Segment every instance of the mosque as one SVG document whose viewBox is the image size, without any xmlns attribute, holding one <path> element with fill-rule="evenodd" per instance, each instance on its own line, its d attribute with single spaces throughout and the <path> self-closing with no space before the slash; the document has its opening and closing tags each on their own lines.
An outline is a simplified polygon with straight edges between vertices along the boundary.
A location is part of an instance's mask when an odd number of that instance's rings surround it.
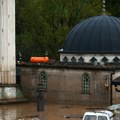
<svg viewBox="0 0 120 120">
<path fill-rule="evenodd" d="M 37 97 L 35 90 L 37 88 L 40 72 L 44 71 L 47 78 L 47 90 L 45 93 L 45 99 L 47 102 L 67 104 L 93 105 L 107 105 L 120 102 L 120 86 L 119 88 L 120 82 L 120 43 L 120 18 L 103 14 L 103 15 L 91 17 L 77 24 L 68 34 L 60 50 L 59 49 L 60 57 L 60 62 L 56 64 L 50 65 L 35 65 L 31 67 L 30 65 L 20 66 L 21 72 L 21 84 L 24 93 L 27 98 L 33 99 Z"/>
<path fill-rule="evenodd" d="M 47 83 L 45 90 L 45 100 L 49 103 L 58 103 L 68 105 L 74 104 L 87 105 L 96 105 L 101 106 L 113 104 L 120 102 L 120 19 L 114 16 L 106 15 L 104 5 L 105 1 L 103 0 L 103 15 L 91 17 L 78 23 L 75 27 L 71 29 L 61 47 L 59 51 L 60 55 L 60 61 L 51 65 L 47 64 L 31 65 L 17 65 L 20 69 L 20 81 L 23 92 L 26 97 L 30 99 L 37 99 L 37 94 L 36 90 L 40 81 L 41 77 L 46 79 Z M 44 77 L 42 75 L 44 72 Z"/>
<path fill-rule="evenodd" d="M 0 10 L 0 20 L 1 18 L 0 25 L 1 32 L 0 36 L 1 40 L 0 62 L 1 60 L 0 69 L 0 100 L 8 99 L 12 99 L 19 98 L 17 87 L 16 87 L 18 82 L 21 87 L 21 89 L 25 97 L 31 100 L 36 100 L 38 95 L 38 86 L 41 82 L 41 79 L 46 80 L 47 84 L 45 84 L 44 93 L 45 101 L 49 103 L 56 103 L 68 105 L 76 104 L 85 105 L 107 105 L 120 102 L 120 56 L 120 18 L 115 17 L 113 16 L 109 16 L 105 14 L 98 16 L 91 17 L 77 24 L 68 34 L 64 42 L 59 51 L 60 55 L 60 61 L 56 63 L 52 64 L 21 64 L 17 65 L 17 69 L 20 72 L 16 73 L 15 58 L 15 0 L 2 0 L 0 3 L 1 12 Z M 15 78 L 15 74 L 17 74 L 17 78 L 19 78 L 19 80 Z"/>
</svg>

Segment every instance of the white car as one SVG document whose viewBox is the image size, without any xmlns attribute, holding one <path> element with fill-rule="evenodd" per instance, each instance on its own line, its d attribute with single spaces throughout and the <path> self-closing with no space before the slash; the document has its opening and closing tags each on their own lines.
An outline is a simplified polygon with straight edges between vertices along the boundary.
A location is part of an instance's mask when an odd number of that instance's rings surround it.
<svg viewBox="0 0 120 120">
<path fill-rule="evenodd" d="M 85 112 L 85 113 L 82 120 L 113 120 L 113 118 L 114 114 L 110 111 L 106 110 L 105 111 L 101 111 L 89 112 Z"/>
</svg>

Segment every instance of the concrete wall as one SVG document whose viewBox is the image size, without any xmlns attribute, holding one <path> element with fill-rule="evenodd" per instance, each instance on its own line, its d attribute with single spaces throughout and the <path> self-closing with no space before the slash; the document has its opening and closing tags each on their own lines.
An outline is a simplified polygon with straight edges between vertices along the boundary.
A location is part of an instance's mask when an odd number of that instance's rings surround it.
<svg viewBox="0 0 120 120">
<path fill-rule="evenodd" d="M 27 98 L 32 99 L 36 99 L 38 94 L 37 91 L 37 87 L 39 79 L 39 73 L 43 70 L 45 70 L 47 74 L 47 81 L 48 79 L 47 86 L 47 90 L 45 93 L 45 99 L 47 102 L 56 103 L 69 104 L 94 105 L 106 105 L 110 104 L 110 73 L 109 71 L 95 70 L 88 70 L 76 69 L 56 68 L 32 67 L 21 67 L 21 85 L 23 92 Z M 90 77 L 90 94 L 83 94 L 81 88 L 81 77 L 83 73 L 89 73 Z M 107 84 L 108 86 L 105 85 Z"/>
</svg>

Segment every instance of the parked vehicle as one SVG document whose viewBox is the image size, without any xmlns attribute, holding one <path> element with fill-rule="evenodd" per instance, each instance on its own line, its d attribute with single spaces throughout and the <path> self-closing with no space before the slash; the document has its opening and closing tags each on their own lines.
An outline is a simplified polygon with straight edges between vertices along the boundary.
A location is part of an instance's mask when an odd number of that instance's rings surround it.
<svg viewBox="0 0 120 120">
<path fill-rule="evenodd" d="M 100 111 L 96 110 L 89 112 L 85 112 L 84 115 L 64 115 L 64 118 L 80 118 L 80 120 L 82 119 L 83 120 L 120 120 L 120 104 L 114 104 L 116 105 L 112 105 L 108 107 L 104 110 L 98 110 Z"/>
<path fill-rule="evenodd" d="M 85 112 L 85 113 L 82 120 L 114 120 L 113 117 L 114 119 L 114 115 L 111 111 L 105 110 L 106 111 L 101 111 L 89 112 Z"/>
</svg>

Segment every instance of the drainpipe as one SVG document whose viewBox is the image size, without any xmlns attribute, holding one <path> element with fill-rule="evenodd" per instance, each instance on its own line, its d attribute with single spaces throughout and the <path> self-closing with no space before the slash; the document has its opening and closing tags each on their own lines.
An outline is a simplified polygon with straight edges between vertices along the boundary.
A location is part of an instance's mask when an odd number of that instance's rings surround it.
<svg viewBox="0 0 120 120">
<path fill-rule="evenodd" d="M 112 86 L 113 74 L 115 74 L 115 73 L 114 69 L 110 75 L 110 105 L 114 104 L 113 103 L 113 99 L 112 101 L 113 97 L 112 90 L 113 92 Z"/>
</svg>

